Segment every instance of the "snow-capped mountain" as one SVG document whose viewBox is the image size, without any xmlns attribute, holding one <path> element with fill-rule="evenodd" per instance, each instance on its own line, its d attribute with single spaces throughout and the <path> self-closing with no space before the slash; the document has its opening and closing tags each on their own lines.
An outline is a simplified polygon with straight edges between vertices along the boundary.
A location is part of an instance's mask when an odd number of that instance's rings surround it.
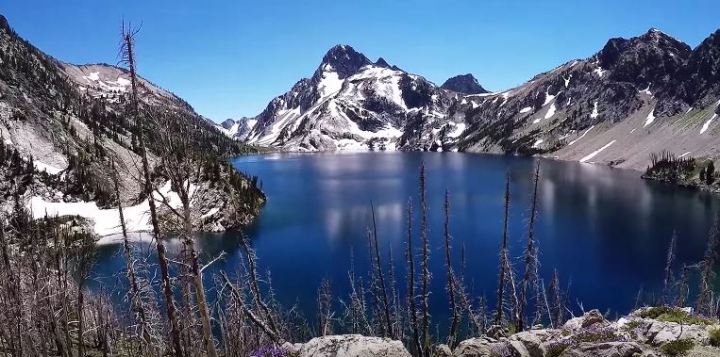
<svg viewBox="0 0 720 357">
<path fill-rule="evenodd" d="M 452 77 L 441 88 L 418 75 L 408 73 L 382 59 L 373 62 L 347 45 L 335 46 L 327 53 L 311 78 L 298 81 L 290 91 L 272 100 L 265 110 L 256 117 L 257 123 L 246 139 L 252 143 L 299 151 L 389 149 L 408 150 L 451 150 L 483 152 L 542 154 L 563 159 L 611 164 L 624 167 L 645 168 L 650 153 L 666 150 L 682 155 L 717 157 L 720 146 L 718 108 L 720 97 L 720 31 L 713 34 L 695 49 L 656 29 L 650 29 L 647 33 L 630 39 L 616 38 L 609 40 L 601 50 L 588 58 L 573 60 L 535 77 L 518 87 L 490 94 L 470 75 Z"/>
<path fill-rule="evenodd" d="M 290 91 L 272 100 L 265 110 L 257 118 L 257 123 L 248 136 L 249 143 L 273 146 L 294 150 L 346 150 L 395 149 L 408 146 L 415 142 L 425 141 L 453 142 L 465 123 L 448 120 L 446 116 L 456 94 L 440 89 L 422 77 L 409 73 L 389 64 L 383 59 L 373 62 L 349 46 L 339 44 L 328 51 L 312 77 L 303 79 L 296 83 Z M 431 133 L 431 135 L 409 135 L 414 127 L 417 133 Z"/>
</svg>

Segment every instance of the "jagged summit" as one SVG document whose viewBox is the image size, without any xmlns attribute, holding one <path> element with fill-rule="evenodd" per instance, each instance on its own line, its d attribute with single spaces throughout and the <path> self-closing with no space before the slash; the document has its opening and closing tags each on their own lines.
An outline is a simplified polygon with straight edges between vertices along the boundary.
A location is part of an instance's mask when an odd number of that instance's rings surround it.
<svg viewBox="0 0 720 357">
<path fill-rule="evenodd" d="M 355 49 L 348 45 L 337 45 L 328 50 L 322 60 L 319 70 L 324 71 L 332 70 L 336 72 L 341 79 L 348 77 L 354 74 L 362 67 L 373 63 L 364 55 L 354 50 Z"/>
<path fill-rule="evenodd" d="M 462 75 L 458 75 L 448 79 L 441 87 L 443 89 L 449 90 L 461 93 L 468 94 L 477 94 L 488 93 L 488 91 L 480 85 L 476 78 L 470 73 Z"/>
<path fill-rule="evenodd" d="M 382 57 L 379 57 L 377 61 L 375 63 L 376 66 L 385 68 L 389 68 L 391 67 L 389 63 Z"/>
</svg>

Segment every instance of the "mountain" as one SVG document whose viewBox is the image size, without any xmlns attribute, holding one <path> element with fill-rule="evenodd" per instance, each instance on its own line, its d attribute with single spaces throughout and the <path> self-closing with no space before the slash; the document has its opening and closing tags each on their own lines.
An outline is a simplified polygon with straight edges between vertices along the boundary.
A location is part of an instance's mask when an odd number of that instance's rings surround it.
<svg viewBox="0 0 720 357">
<path fill-rule="evenodd" d="M 13 197 L 26 201 L 41 216 L 40 208 L 65 204 L 94 203 L 98 213 L 108 215 L 105 211 L 120 202 L 127 206 L 139 205 L 145 198 L 137 181 L 140 160 L 135 119 L 126 115 L 129 101 L 130 79 L 126 69 L 106 64 L 76 65 L 62 62 L 44 53 L 19 36 L 0 14 L 0 152 L 0 195 L 4 197 L 0 206 L 0 212 L 11 208 L 14 203 Z M 252 179 L 236 172 L 224 162 L 223 157 L 248 151 L 247 146 L 232 140 L 216 129 L 215 125 L 196 113 L 189 104 L 177 96 L 140 77 L 138 87 L 141 102 L 139 120 L 143 120 L 150 162 L 159 188 L 167 181 L 160 169 L 163 138 L 181 138 L 195 157 L 204 157 L 202 178 L 193 183 L 197 188 L 193 203 L 198 213 L 196 223 L 212 230 L 236 227 L 249 222 L 257 213 L 263 199 Z M 112 165 L 117 168 L 121 195 L 115 194 Z M 31 165 L 28 170 L 19 170 L 22 161 Z M 245 203 L 238 211 L 232 201 Z M 212 215 L 199 218 L 212 210 Z"/>
<path fill-rule="evenodd" d="M 475 77 L 471 74 L 465 74 L 452 77 L 445 81 L 441 88 L 452 91 L 465 94 L 481 94 L 490 92 L 481 86 Z"/>
<path fill-rule="evenodd" d="M 273 99 L 262 113 L 256 117 L 257 123 L 248 136 L 249 143 L 306 151 L 333 150 L 398 149 L 419 138 L 401 138 L 410 128 L 415 128 L 420 132 L 435 122 L 450 125 L 446 116 L 456 94 L 440 89 L 422 77 L 409 73 L 389 64 L 383 59 L 373 62 L 347 45 L 339 45 L 330 49 L 311 78 L 305 78 L 297 82 L 290 91 Z M 453 127 L 446 128 L 442 135 L 450 139 L 458 131 L 453 122 Z"/>
<path fill-rule="evenodd" d="M 340 45 L 330 49 L 311 78 L 300 80 L 286 93 L 273 99 L 262 113 L 257 116 L 257 124 L 247 137 L 248 142 L 290 150 L 307 151 L 330 150 L 419 150 L 538 154 L 566 160 L 601 163 L 636 169 L 645 169 L 650 153 L 668 150 L 679 156 L 718 157 L 720 126 L 715 114 L 720 113 L 720 30 L 694 48 L 654 28 L 636 38 L 612 38 L 596 53 L 588 58 L 573 60 L 538 75 L 520 86 L 496 93 L 487 93 L 471 75 L 454 77 L 440 87 L 418 75 L 408 73 L 382 59 L 373 62 L 350 46 Z"/>
<path fill-rule="evenodd" d="M 258 120 L 251 118 L 243 117 L 239 119 L 233 119 L 229 118 L 219 124 L 219 130 L 229 137 L 235 139 L 242 141 L 246 140 L 250 132 L 254 127 Z"/>
</svg>

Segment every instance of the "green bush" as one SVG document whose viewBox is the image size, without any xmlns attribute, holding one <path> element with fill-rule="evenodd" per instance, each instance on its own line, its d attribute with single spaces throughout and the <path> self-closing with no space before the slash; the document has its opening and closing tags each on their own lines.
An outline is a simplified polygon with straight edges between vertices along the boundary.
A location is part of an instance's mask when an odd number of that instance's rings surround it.
<svg viewBox="0 0 720 357">
<path fill-rule="evenodd" d="M 647 309 L 640 314 L 640 317 L 655 319 L 659 321 L 672 322 L 689 325 L 704 325 L 706 326 L 712 324 L 712 321 L 696 316 L 691 315 L 684 310 L 678 308 L 664 307 L 655 307 Z"/>
<path fill-rule="evenodd" d="M 669 356 L 685 356 L 694 346 L 694 341 L 687 339 L 680 339 L 673 341 L 669 342 L 661 346 L 661 351 Z"/>
<path fill-rule="evenodd" d="M 720 327 L 716 327 L 709 330 L 709 344 L 715 347 L 720 347 Z"/>
</svg>

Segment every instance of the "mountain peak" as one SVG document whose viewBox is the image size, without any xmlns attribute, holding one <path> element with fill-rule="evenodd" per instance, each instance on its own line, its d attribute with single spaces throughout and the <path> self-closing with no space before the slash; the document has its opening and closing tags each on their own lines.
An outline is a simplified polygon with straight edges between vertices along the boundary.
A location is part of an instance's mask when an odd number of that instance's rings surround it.
<svg viewBox="0 0 720 357">
<path fill-rule="evenodd" d="M 353 75 L 362 67 L 372 63 L 366 56 L 354 50 L 355 49 L 348 45 L 336 45 L 329 50 L 324 56 L 319 70 L 324 71 L 332 69 L 338 74 L 341 79 Z"/>
<path fill-rule="evenodd" d="M 391 67 L 387 61 L 382 57 L 379 57 L 377 61 L 375 63 L 376 66 L 385 68 L 389 68 Z"/>
<path fill-rule="evenodd" d="M 10 28 L 9 24 L 6 18 L 1 14 L 0 15 L 0 28 L 7 30 L 11 29 Z"/>
<path fill-rule="evenodd" d="M 469 74 L 459 75 L 455 76 L 447 80 L 441 87 L 441 88 L 461 93 L 468 94 L 476 94 L 487 93 L 488 91 L 481 86 L 477 80 L 473 75 L 468 73 Z"/>
</svg>

